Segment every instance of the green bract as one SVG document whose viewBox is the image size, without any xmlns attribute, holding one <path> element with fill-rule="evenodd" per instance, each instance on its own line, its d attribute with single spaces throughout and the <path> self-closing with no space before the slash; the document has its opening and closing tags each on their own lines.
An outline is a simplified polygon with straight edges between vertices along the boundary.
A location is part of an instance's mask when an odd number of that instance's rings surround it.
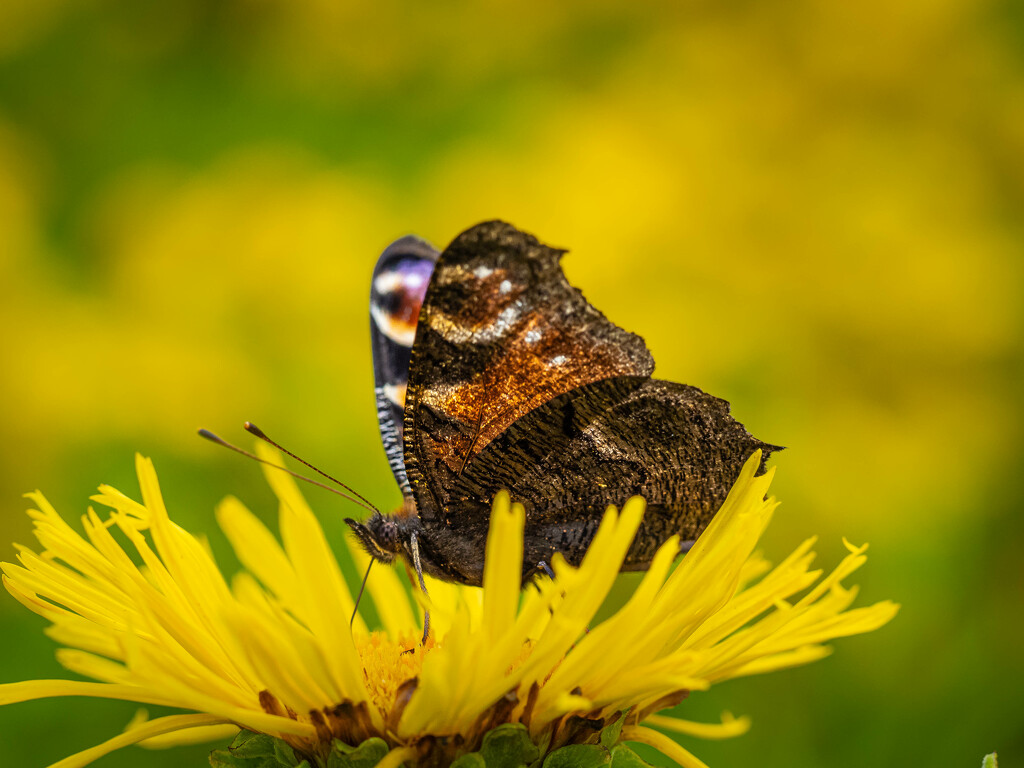
<svg viewBox="0 0 1024 768">
<path fill-rule="evenodd" d="M 650 768 L 649 764 L 643 760 L 625 744 L 616 743 L 621 733 L 625 715 L 596 735 L 597 743 L 567 745 L 544 754 L 532 741 L 526 728 L 520 724 L 501 724 L 484 735 L 479 751 L 464 754 L 451 763 L 451 768 L 598 768 L 603 765 L 612 768 Z M 283 741 L 264 734 L 242 731 L 227 749 L 215 750 L 210 755 L 211 768 L 374 768 L 389 752 L 387 744 L 380 738 L 369 738 L 356 747 L 335 740 L 326 761 L 315 760 L 312 767 L 307 759 L 300 760 L 292 748 Z M 995 765 L 986 761 L 984 768 Z"/>
</svg>

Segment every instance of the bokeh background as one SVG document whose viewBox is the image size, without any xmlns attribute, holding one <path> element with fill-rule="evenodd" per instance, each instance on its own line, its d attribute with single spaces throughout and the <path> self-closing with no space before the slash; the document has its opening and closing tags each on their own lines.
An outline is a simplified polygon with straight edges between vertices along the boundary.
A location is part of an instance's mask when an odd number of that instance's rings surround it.
<svg viewBox="0 0 1024 768">
<path fill-rule="evenodd" d="M 1020 440 L 1024 377 L 1024 12 L 1011 0 L 834 3 L 416 2 L 5 0 L 0 16 L 0 541 L 31 543 L 21 493 L 40 487 L 65 514 L 76 518 L 100 481 L 134 492 L 133 451 L 153 456 L 175 518 L 191 530 L 207 532 L 222 564 L 235 567 L 211 514 L 216 501 L 232 492 L 272 520 L 274 507 L 256 467 L 195 437 L 199 425 L 239 440 L 245 418 L 386 506 L 399 500 L 379 446 L 374 412 L 367 309 L 368 281 L 376 256 L 393 239 L 413 231 L 441 245 L 480 219 L 503 218 L 572 253 L 563 261 L 571 280 L 612 319 L 647 338 L 662 377 L 695 384 L 732 401 L 734 413 L 757 435 L 785 446 L 774 488 L 783 502 L 764 547 L 777 560 L 810 533 L 819 533 L 823 566 L 842 557 L 841 536 L 871 543 L 869 564 L 856 577 L 864 603 L 891 597 L 904 605 L 895 622 L 873 635 L 836 642 L 836 655 L 811 667 L 722 685 L 679 708 L 694 719 L 715 720 L 723 709 L 753 716 L 753 730 L 737 741 L 686 744 L 713 766 L 974 766 L 992 749 L 1013 765 L 1024 755 L 1024 584 Z M 0 763 L 41 767 L 119 732 L 136 710 L 132 704 L 62 699 L 0 708 Z M 63 676 L 40 620 L 0 593 L 0 681 Z M 101 760 L 102 767 L 204 765 L 206 747 L 160 753 L 131 748 Z M 334 542 L 341 542 L 343 501 L 309 491 Z"/>
</svg>

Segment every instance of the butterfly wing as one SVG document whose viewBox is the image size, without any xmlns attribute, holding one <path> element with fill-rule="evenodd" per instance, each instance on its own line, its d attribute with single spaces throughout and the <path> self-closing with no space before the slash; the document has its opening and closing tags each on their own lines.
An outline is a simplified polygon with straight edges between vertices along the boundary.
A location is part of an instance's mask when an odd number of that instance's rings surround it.
<svg viewBox="0 0 1024 768">
<path fill-rule="evenodd" d="M 389 464 L 404 496 L 410 493 L 403 457 L 402 437 L 404 409 L 409 372 L 410 357 L 419 313 L 439 252 L 423 240 L 409 235 L 390 245 L 378 259 L 372 278 L 370 299 L 371 333 L 378 419 L 382 441 Z"/>
<path fill-rule="evenodd" d="M 555 398 L 592 383 L 617 377 L 640 383 L 652 373 L 654 363 L 642 339 L 613 324 L 568 283 L 558 263 L 564 251 L 549 248 L 509 224 L 495 221 L 478 225 L 459 235 L 438 259 L 421 309 L 411 356 L 405 413 L 404 464 L 421 519 L 450 523 L 455 482 L 491 442 L 527 414 Z"/>
<path fill-rule="evenodd" d="M 558 397 L 516 422 L 487 446 L 454 483 L 449 524 L 460 539 L 484 541 L 488 518 L 482 509 L 501 488 L 526 505 L 525 566 L 529 568 L 559 551 L 572 562 L 581 557 L 609 504 L 620 506 L 632 495 L 643 495 L 649 508 L 623 569 L 646 568 L 659 545 L 675 533 L 685 541 L 696 540 L 721 505 L 747 458 L 757 449 L 763 450 L 761 472 L 771 452 L 778 449 L 751 436 L 729 413 L 729 404 L 694 387 L 655 379 L 612 379 L 593 384 Z"/>
</svg>

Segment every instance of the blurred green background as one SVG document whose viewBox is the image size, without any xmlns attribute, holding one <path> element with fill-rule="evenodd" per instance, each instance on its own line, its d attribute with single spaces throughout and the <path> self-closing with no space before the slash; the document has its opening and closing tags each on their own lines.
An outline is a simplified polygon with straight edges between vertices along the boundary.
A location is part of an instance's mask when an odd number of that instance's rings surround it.
<svg viewBox="0 0 1024 768">
<path fill-rule="evenodd" d="M 844 555 L 840 537 L 871 542 L 870 562 L 857 576 L 864 603 L 892 597 L 904 606 L 894 623 L 875 634 L 838 642 L 835 656 L 811 667 L 722 685 L 679 708 L 694 719 L 715 720 L 723 709 L 753 716 L 753 731 L 734 742 L 684 742 L 712 766 L 974 766 L 991 749 L 1015 765 L 1024 755 L 1024 591 L 1020 441 L 1024 384 L 1024 13 L 1017 2 L 950 0 L 845 3 L 407 2 L 344 3 L 325 0 L 142 3 L 125 0 L 4 0 L 0 16 L 0 542 L 31 543 L 21 493 L 38 487 L 72 519 L 100 481 L 134 494 L 133 451 L 154 457 L 173 516 L 191 531 L 208 532 L 223 567 L 236 567 L 211 514 L 217 500 L 232 492 L 272 520 L 274 507 L 256 467 L 195 437 L 199 425 L 239 440 L 245 418 L 387 507 L 399 501 L 376 434 L 366 299 L 375 257 L 391 240 L 413 231 L 441 245 L 478 220 L 501 217 L 571 252 L 563 262 L 570 279 L 613 320 L 647 338 L 663 377 L 698 385 L 733 402 L 733 412 L 758 436 L 784 446 L 774 490 L 783 502 L 764 547 L 776 561 L 813 532 L 825 566 Z M 61 699 L 0 708 L 1 764 L 39 767 L 116 734 L 136 710 L 130 703 Z M 5 595 L 0 596 L 0 681 L 64 676 L 38 619 Z M 207 747 L 159 753 L 130 748 L 100 761 L 102 767 L 203 765 Z M 308 494 L 338 544 L 344 502 L 312 490 Z"/>
</svg>

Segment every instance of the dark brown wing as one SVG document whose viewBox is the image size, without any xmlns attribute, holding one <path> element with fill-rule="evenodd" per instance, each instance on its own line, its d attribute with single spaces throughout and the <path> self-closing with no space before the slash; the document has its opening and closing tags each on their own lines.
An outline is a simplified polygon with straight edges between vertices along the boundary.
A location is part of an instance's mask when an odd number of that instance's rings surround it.
<svg viewBox="0 0 1024 768">
<path fill-rule="evenodd" d="M 405 467 L 420 516 L 425 522 L 449 519 L 453 479 L 461 476 L 492 441 L 518 420 L 546 402 L 585 385 L 614 377 L 648 377 L 654 363 L 642 339 L 610 322 L 567 282 L 558 262 L 564 251 L 549 248 L 511 225 L 498 221 L 480 224 L 459 235 L 441 255 L 434 270 L 419 317 L 411 358 L 405 411 L 404 448 Z"/>
<path fill-rule="evenodd" d="M 644 522 L 623 568 L 646 568 L 658 545 L 675 533 L 685 541 L 696 539 L 721 505 L 746 460 L 756 449 L 764 450 L 761 472 L 771 452 L 778 449 L 751 436 L 729 413 L 729 403 L 690 386 L 652 379 L 614 379 L 593 384 L 563 395 L 520 419 L 482 451 L 454 482 L 448 523 L 460 536 L 472 539 L 486 534 L 487 516 L 479 510 L 503 487 L 526 506 L 526 566 L 559 552 L 573 560 L 585 550 L 608 504 L 620 506 L 632 495 L 642 495 L 649 505 Z"/>
</svg>

